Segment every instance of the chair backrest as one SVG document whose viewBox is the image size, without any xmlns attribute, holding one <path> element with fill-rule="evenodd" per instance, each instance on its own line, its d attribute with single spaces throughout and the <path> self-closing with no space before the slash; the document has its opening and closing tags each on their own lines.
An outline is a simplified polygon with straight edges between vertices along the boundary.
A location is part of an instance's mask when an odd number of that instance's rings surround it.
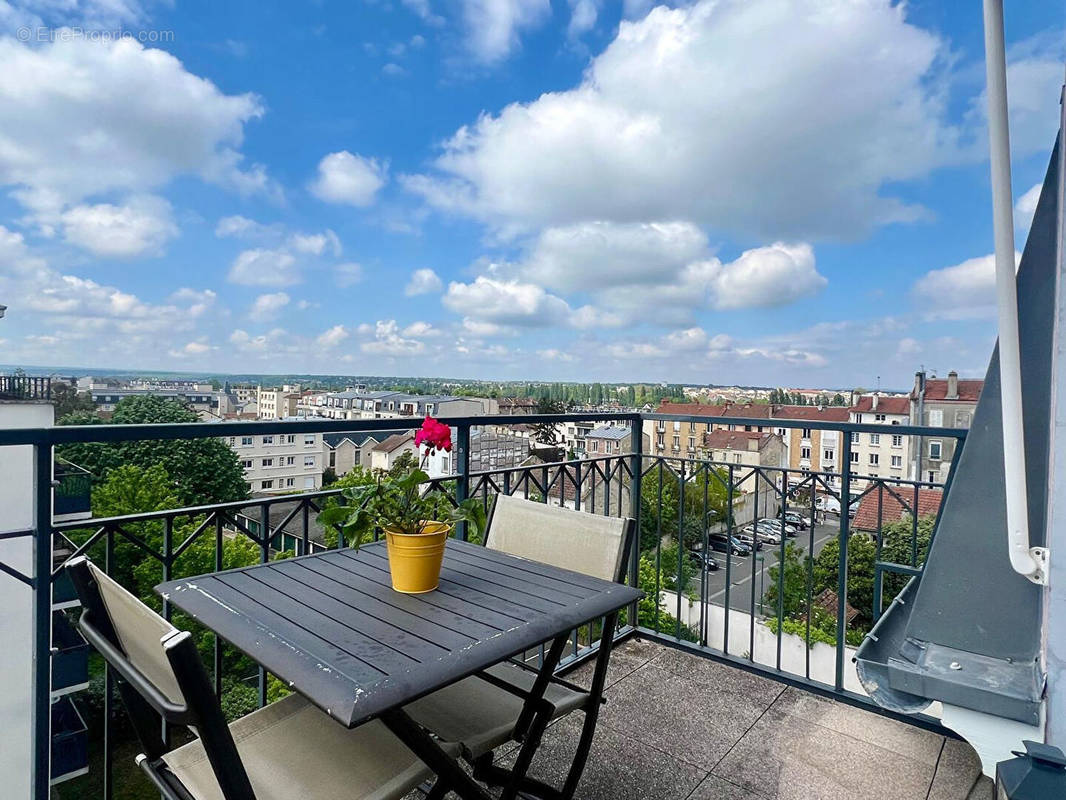
<svg viewBox="0 0 1066 800">
<path fill-rule="evenodd" d="M 621 581 L 625 579 L 625 571 L 634 525 L 632 519 L 602 516 L 538 502 L 500 493 L 496 499 L 486 539 L 486 547 L 555 566 L 580 572 L 606 580 Z"/>
<path fill-rule="evenodd" d="M 225 800 L 256 800 L 230 732 L 190 633 L 178 630 L 87 559 L 79 556 L 68 563 L 67 569 L 84 609 L 79 625 L 87 641 L 96 648 L 121 679 L 117 685 L 148 760 L 141 764 L 164 795 L 172 797 L 188 796 L 187 790 L 173 791 L 178 779 L 158 763 L 167 748 L 160 735 L 162 720 L 187 726 L 199 736 Z"/>
</svg>

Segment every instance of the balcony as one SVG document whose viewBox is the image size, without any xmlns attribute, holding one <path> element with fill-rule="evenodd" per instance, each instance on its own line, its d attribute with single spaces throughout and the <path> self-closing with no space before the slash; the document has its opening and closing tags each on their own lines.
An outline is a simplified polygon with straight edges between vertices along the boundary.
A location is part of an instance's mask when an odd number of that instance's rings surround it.
<svg viewBox="0 0 1066 800">
<path fill-rule="evenodd" d="M 881 711 L 862 690 L 851 661 L 855 648 L 910 575 L 922 570 L 927 530 L 899 520 L 899 509 L 916 508 L 920 483 L 851 473 L 849 437 L 844 437 L 844 472 L 794 470 L 778 466 L 752 466 L 639 452 L 641 423 L 658 415 L 581 413 L 551 421 L 622 422 L 639 432 L 630 443 L 638 452 L 531 465 L 470 470 L 470 453 L 457 449 L 453 463 L 456 474 L 434 479 L 429 487 L 453 501 L 476 496 L 487 505 L 501 492 L 593 513 L 640 518 L 641 534 L 630 577 L 649 596 L 638 617 L 619 628 L 619 650 L 598 745 L 608 755 L 590 768 L 579 797 L 806 797 L 835 786 L 827 796 L 924 798 L 931 787 L 963 780 L 949 771 L 973 760 L 932 716 L 905 717 Z M 298 493 L 289 493 L 213 505 L 86 520 L 54 520 L 49 530 L 75 542 L 68 558 L 83 552 L 105 565 L 109 548 L 132 547 L 163 579 L 191 574 L 184 555 L 195 542 L 215 552 L 230 537 L 251 538 L 260 561 L 344 545 L 343 534 L 326 532 L 314 520 L 337 489 Z M 171 426 L 91 426 L 18 434 L 21 442 L 47 448 L 58 442 L 190 438 L 248 435 L 304 434 L 362 430 L 408 431 L 421 420 L 339 421 L 309 419 L 300 421 Z M 124 782 L 140 785 L 144 778 L 132 768 L 132 745 L 115 701 L 106 701 L 111 713 L 86 713 L 91 761 L 88 774 L 54 788 L 57 798 L 140 797 L 135 789 L 119 791 Z M 714 550 L 715 542 L 764 517 L 778 518 L 790 510 L 820 522 L 774 544 L 764 541 L 756 556 Z M 823 587 L 803 563 L 842 543 L 864 550 L 875 590 L 837 577 Z M 215 640 L 216 691 L 230 693 L 241 683 L 264 699 L 267 682 L 263 671 L 230 675 L 228 648 Z M 867 495 L 898 516 L 879 518 L 854 532 L 848 515 L 822 514 L 825 497 L 845 508 Z M 532 420 L 523 415 L 449 419 L 459 443 Z M 581 671 L 593 650 L 588 629 L 576 631 L 561 669 Z M 693 551 L 711 554 L 720 568 L 709 572 L 695 567 Z M 832 767 L 850 754 L 864 766 L 854 774 Z M 555 733 L 542 756 L 544 770 L 551 772 Z M 627 786 L 642 786 L 637 794 L 622 792 L 617 781 L 628 774 Z M 847 432 L 873 426 L 825 423 Z M 753 761 L 775 765 L 773 770 L 748 768 Z M 962 441 L 966 431 L 937 432 Z M 867 483 L 860 493 L 851 487 L 857 477 Z M 265 532 L 246 523 L 267 519 Z M 872 793 L 859 792 L 856 775 Z"/>
<path fill-rule="evenodd" d="M 51 379 L 46 377 L 31 377 L 23 375 L 0 375 L 0 401 L 33 401 L 46 402 L 51 400 Z"/>
</svg>

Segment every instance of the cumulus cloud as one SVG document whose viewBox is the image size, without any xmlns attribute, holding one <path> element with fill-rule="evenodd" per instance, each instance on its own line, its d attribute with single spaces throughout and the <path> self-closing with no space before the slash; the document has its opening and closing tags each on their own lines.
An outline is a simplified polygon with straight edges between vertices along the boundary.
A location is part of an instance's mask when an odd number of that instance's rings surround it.
<svg viewBox="0 0 1066 800">
<path fill-rule="evenodd" d="M 1027 191 L 1016 201 L 1014 212 L 1015 225 L 1020 232 L 1028 232 L 1035 214 L 1043 184 L 1037 183 Z"/>
<path fill-rule="evenodd" d="M 344 150 L 326 155 L 319 163 L 316 177 L 310 186 L 311 193 L 325 202 L 365 207 L 373 204 L 377 193 L 385 184 L 387 166 L 374 159 L 369 159 Z"/>
<path fill-rule="evenodd" d="M 931 318 L 958 319 L 989 317 L 995 315 L 996 299 L 995 257 L 994 253 L 967 260 L 955 265 L 930 271 L 916 281 L 912 288 L 912 295 Z M 1015 252 L 1016 265 L 1020 261 L 1021 253 Z"/>
<path fill-rule="evenodd" d="M 294 252 L 309 254 L 318 256 L 328 252 L 335 256 L 340 256 L 342 251 L 340 240 L 332 230 L 328 229 L 322 233 L 314 234 L 292 234 L 288 241 L 289 246 Z"/>
<path fill-rule="evenodd" d="M 391 356 L 412 356 L 422 354 L 425 350 L 425 344 L 420 340 L 401 335 L 398 324 L 395 320 L 384 320 L 377 322 L 374 328 L 374 336 L 371 341 L 363 342 L 360 347 L 361 351 L 368 354 Z"/>
<path fill-rule="evenodd" d="M 459 129 L 445 144 L 432 173 L 405 177 L 404 184 L 440 208 L 466 214 L 508 230 L 599 220 L 638 222 L 651 219 L 688 219 L 732 233 L 780 238 L 853 237 L 880 223 L 914 219 L 924 212 L 889 194 L 891 184 L 927 174 L 931 168 L 958 160 L 960 132 L 948 122 L 940 70 L 948 54 L 947 42 L 907 21 L 907 7 L 884 0 L 827 3 L 822 0 L 702 0 L 680 8 L 657 7 L 640 21 L 621 23 L 615 40 L 590 64 L 580 85 L 486 115 Z"/>
<path fill-rule="evenodd" d="M 347 262 L 336 265 L 333 270 L 336 284 L 341 287 L 349 287 L 358 283 L 362 280 L 364 276 L 362 267 L 359 263 L 353 262 Z"/>
<path fill-rule="evenodd" d="M 423 268 L 414 271 L 404 290 L 405 296 L 414 296 L 441 292 L 443 288 L 442 282 L 439 276 L 431 269 Z"/>
<path fill-rule="evenodd" d="M 568 38 L 575 39 L 592 29 L 597 21 L 600 4 L 599 0 L 569 0 L 571 16 L 567 29 Z"/>
<path fill-rule="evenodd" d="M 536 326 L 548 326 L 563 323 L 571 314 L 570 306 L 561 298 L 547 292 L 539 286 L 514 280 L 501 280 L 481 275 L 471 283 L 451 282 L 442 300 L 445 306 L 456 312 L 470 317 L 495 323 Z"/>
<path fill-rule="evenodd" d="M 736 260 L 724 265 L 715 277 L 712 286 L 712 305 L 718 309 L 736 309 L 785 305 L 801 297 L 816 293 L 826 285 L 827 281 L 815 268 L 815 260 L 812 248 L 808 244 L 791 245 L 776 243 L 770 246 L 747 250 Z"/>
<path fill-rule="evenodd" d="M 77 205 L 63 212 L 61 218 L 65 240 L 98 256 L 112 258 L 129 258 L 148 255 L 161 255 L 166 242 L 178 235 L 179 230 L 173 219 L 170 204 L 161 197 L 146 195 L 132 198 L 121 206 L 106 203 Z"/>
<path fill-rule="evenodd" d="M 461 11 L 466 33 L 466 42 L 471 55 L 480 62 L 491 64 L 504 60 L 520 45 L 520 33 L 538 28 L 551 17 L 551 6 L 549 0 L 461 0 Z"/>
<path fill-rule="evenodd" d="M 315 341 L 318 346 L 324 348 L 332 348 L 337 346 L 351 335 L 349 332 L 341 323 L 333 326 L 318 336 Z"/>
<path fill-rule="evenodd" d="M 264 114 L 260 100 L 252 94 L 227 95 L 207 80 L 188 72 L 178 59 L 164 51 L 146 48 L 129 38 L 105 42 L 58 38 L 54 43 L 31 47 L 5 37 L 0 42 L 0 130 L 4 131 L 0 157 L 0 184 L 14 187 L 13 194 L 47 233 L 65 209 L 95 195 L 142 194 L 185 174 L 244 192 L 277 191 L 261 166 L 245 166 L 240 150 L 246 124 Z M 107 210 L 97 206 L 97 218 Z"/>
<path fill-rule="evenodd" d="M 271 319 L 282 309 L 289 304 L 290 299 L 289 295 L 283 292 L 269 293 L 260 295 L 256 298 L 249 312 L 249 317 L 254 320 L 259 321 L 263 321 Z"/>
<path fill-rule="evenodd" d="M 228 274 L 228 280 L 233 283 L 251 286 L 275 286 L 279 287 L 293 285 L 301 281 L 294 256 L 284 250 L 254 248 L 242 251 L 234 260 Z"/>
</svg>

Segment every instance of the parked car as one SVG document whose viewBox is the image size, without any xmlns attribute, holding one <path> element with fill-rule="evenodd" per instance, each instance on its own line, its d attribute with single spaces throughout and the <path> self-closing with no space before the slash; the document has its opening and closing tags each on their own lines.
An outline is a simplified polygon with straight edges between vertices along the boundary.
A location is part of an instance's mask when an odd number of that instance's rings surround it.
<svg viewBox="0 0 1066 800">
<path fill-rule="evenodd" d="M 752 548 L 740 540 L 735 536 L 730 537 L 724 534 L 709 534 L 708 539 L 708 544 L 713 550 L 721 552 L 732 552 L 732 554 L 742 556 L 747 556 L 751 554 Z"/>
<path fill-rule="evenodd" d="M 688 555 L 692 566 L 699 570 L 715 571 L 719 569 L 719 564 L 710 554 L 698 551 L 689 551 Z"/>
<path fill-rule="evenodd" d="M 752 549 L 760 551 L 763 547 L 763 539 L 755 534 L 755 532 L 749 529 L 742 529 L 735 534 L 735 538 Z"/>
<path fill-rule="evenodd" d="M 799 529 L 805 529 L 810 528 L 812 523 L 810 518 L 802 515 L 794 511 L 786 511 L 784 516 L 787 523 L 794 526 Z"/>
<path fill-rule="evenodd" d="M 787 523 L 783 524 L 778 517 L 761 519 L 758 524 L 760 528 L 773 530 L 780 533 L 783 530 L 786 535 L 791 537 L 796 535 L 798 531 L 796 527 Z"/>
<path fill-rule="evenodd" d="M 760 524 L 757 529 L 757 535 L 761 541 L 774 545 L 780 545 L 782 540 L 782 535 L 779 529 L 768 526 L 764 526 Z"/>
<path fill-rule="evenodd" d="M 841 509 L 840 502 L 837 498 L 826 495 L 819 495 L 816 500 L 815 504 L 817 509 L 824 512 L 840 514 Z"/>
</svg>

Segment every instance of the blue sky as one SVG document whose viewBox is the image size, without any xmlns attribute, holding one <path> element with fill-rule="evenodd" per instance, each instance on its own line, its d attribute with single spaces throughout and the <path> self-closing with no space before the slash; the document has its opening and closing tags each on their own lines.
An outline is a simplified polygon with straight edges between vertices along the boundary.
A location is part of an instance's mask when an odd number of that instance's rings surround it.
<svg viewBox="0 0 1066 800">
<path fill-rule="evenodd" d="M 878 0 L 722 0 L 659 6 L 639 0 L 390 0 L 304 3 L 0 2 L 0 302 L 10 307 L 0 326 L 0 362 L 156 369 L 815 385 L 907 386 L 918 366 L 982 375 L 995 333 L 980 7 Z M 1011 2 L 1007 19 L 1018 250 L 1022 246 L 1057 125 L 1066 18 L 1052 3 Z"/>
</svg>

